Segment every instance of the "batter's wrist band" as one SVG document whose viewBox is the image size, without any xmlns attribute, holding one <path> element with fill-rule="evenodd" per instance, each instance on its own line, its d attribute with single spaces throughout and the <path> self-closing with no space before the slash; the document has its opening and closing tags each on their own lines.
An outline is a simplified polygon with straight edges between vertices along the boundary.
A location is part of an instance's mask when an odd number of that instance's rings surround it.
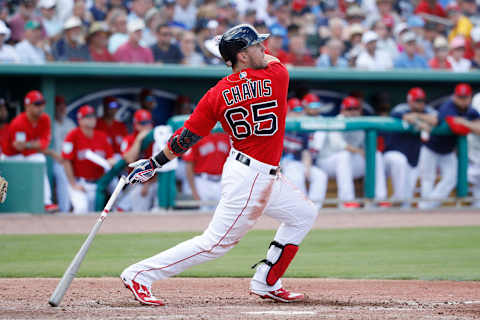
<svg viewBox="0 0 480 320">
<path fill-rule="evenodd" d="M 160 152 L 154 157 L 152 159 L 155 163 L 159 165 L 159 167 L 163 166 L 165 164 L 170 161 L 166 156 L 163 150 Z"/>
</svg>

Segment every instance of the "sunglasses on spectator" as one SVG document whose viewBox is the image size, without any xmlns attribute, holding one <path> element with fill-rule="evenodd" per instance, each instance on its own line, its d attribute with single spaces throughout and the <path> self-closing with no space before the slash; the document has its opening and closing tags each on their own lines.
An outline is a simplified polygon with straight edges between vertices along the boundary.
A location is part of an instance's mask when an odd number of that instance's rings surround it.
<svg viewBox="0 0 480 320">
<path fill-rule="evenodd" d="M 33 105 L 37 106 L 41 106 L 45 105 L 46 101 L 45 103 L 45 100 L 39 100 L 34 102 L 33 101 Z"/>
</svg>

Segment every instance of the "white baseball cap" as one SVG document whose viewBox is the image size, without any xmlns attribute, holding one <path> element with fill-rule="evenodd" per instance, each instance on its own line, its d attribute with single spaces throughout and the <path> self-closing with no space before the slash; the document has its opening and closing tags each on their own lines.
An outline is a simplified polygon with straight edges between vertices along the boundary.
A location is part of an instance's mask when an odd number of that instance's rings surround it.
<svg viewBox="0 0 480 320">
<path fill-rule="evenodd" d="M 56 5 L 56 0 L 40 0 L 38 4 L 38 7 L 41 8 L 49 9 L 55 7 Z"/>
<path fill-rule="evenodd" d="M 393 30 L 394 36 L 398 38 L 399 35 L 404 31 L 408 29 L 408 25 L 405 23 L 398 23 L 394 28 L 394 32 Z"/>
<path fill-rule="evenodd" d="M 143 30 L 145 27 L 145 23 L 140 19 L 136 19 L 128 22 L 127 27 L 128 32 L 131 33 L 135 32 L 139 30 Z"/>
<path fill-rule="evenodd" d="M 77 27 L 82 27 L 82 23 L 80 19 L 79 18 L 75 16 L 72 16 L 66 20 L 63 26 L 63 29 L 66 30 L 71 29 Z"/>
<path fill-rule="evenodd" d="M 362 42 L 363 44 L 367 44 L 373 41 L 377 41 L 378 39 L 378 34 L 373 31 L 366 31 L 362 36 Z"/>
<path fill-rule="evenodd" d="M 408 31 L 402 35 L 401 38 L 401 39 L 403 43 L 407 43 L 412 41 L 416 41 L 416 34 L 410 31 Z"/>
</svg>

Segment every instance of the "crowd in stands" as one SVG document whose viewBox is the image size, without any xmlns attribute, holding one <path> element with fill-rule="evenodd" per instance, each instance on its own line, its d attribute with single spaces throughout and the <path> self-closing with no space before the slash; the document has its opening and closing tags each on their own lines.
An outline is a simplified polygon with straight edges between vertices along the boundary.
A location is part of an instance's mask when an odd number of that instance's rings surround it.
<svg viewBox="0 0 480 320">
<path fill-rule="evenodd" d="M 42 64 L 52 61 L 78 61 L 181 64 L 195 66 L 224 64 L 220 58 L 216 36 L 222 34 L 230 27 L 239 23 L 253 24 L 259 32 L 272 34 L 265 45 L 269 53 L 277 57 L 286 65 L 328 68 L 353 68 L 365 70 L 414 69 L 444 69 L 461 72 L 480 68 L 480 10 L 476 0 L 249 0 L 21 0 L 11 1 L 1 0 L 0 5 L 0 62 Z"/>
</svg>

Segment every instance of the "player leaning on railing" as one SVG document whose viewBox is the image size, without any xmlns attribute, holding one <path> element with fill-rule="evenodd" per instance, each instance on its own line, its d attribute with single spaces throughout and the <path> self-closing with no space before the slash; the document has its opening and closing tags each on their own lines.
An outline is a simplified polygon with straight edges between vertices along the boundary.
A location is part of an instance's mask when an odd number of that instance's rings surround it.
<svg viewBox="0 0 480 320">
<path fill-rule="evenodd" d="M 281 221 L 282 223 L 269 247 L 266 257 L 257 264 L 256 272 L 250 284 L 251 293 L 283 302 L 301 301 L 305 295 L 284 290 L 280 279 L 296 254 L 299 245 L 314 223 L 317 213 L 314 205 L 298 190 L 281 175 L 278 166 L 282 151 L 287 109 L 286 102 L 289 80 L 288 70 L 274 57 L 266 54 L 262 43 L 269 34 L 258 34 L 251 25 L 239 25 L 227 31 L 222 37 L 219 44 L 220 53 L 227 64 L 232 67 L 233 73 L 221 80 L 203 96 L 193 113 L 181 128 L 173 134 L 163 151 L 151 158 L 138 161 L 130 165 L 136 169 L 128 176 L 129 183 L 144 182 L 153 176 L 158 168 L 183 153 L 211 131 L 218 120 L 231 138 L 233 146 L 222 173 L 222 197 L 209 226 L 203 234 L 133 265 L 124 270 L 121 277 L 126 286 L 142 304 L 163 305 L 162 301 L 154 297 L 150 290 L 154 281 L 176 275 L 190 267 L 222 256 L 236 245 L 263 213 Z"/>
</svg>

